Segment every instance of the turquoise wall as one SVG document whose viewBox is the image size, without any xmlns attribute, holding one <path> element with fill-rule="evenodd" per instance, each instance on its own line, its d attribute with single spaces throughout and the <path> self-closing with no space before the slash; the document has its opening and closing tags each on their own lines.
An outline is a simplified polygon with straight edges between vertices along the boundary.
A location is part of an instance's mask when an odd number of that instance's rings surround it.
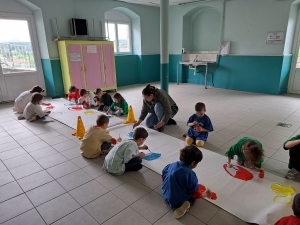
<svg viewBox="0 0 300 225">
<path fill-rule="evenodd" d="M 222 88 L 242 91 L 255 92 L 269 94 L 282 94 L 287 92 L 287 85 L 292 56 L 230 56 L 220 56 L 218 63 L 209 65 L 208 70 L 208 77 L 207 82 L 208 86 L 212 86 L 213 83 L 215 88 Z M 204 85 L 205 66 L 198 67 L 196 75 L 194 75 L 194 70 L 190 70 L 187 66 L 181 66 L 181 70 L 180 77 L 183 83 L 191 83 Z M 174 70 L 174 64 L 179 60 L 180 62 L 181 55 L 172 55 L 170 58 L 170 67 L 172 67 L 172 74 L 170 80 L 176 81 L 176 75 L 177 71 Z"/>
<path fill-rule="evenodd" d="M 149 83 L 161 80 L 160 79 L 160 55 L 156 54 L 157 55 L 131 55 L 123 56 L 119 55 L 115 56 L 116 75 L 118 87 L 135 84 L 142 83 Z M 42 63 L 47 91 L 47 95 L 51 97 L 55 97 L 64 96 L 64 91 L 60 61 L 59 59 L 42 59 Z"/>
<path fill-rule="evenodd" d="M 45 81 L 46 88 L 47 92 L 47 96 L 52 97 L 60 97 L 64 96 L 64 90 L 62 76 L 61 68 L 59 59 L 51 59 L 53 60 L 47 59 L 42 59 L 42 64 Z"/>
</svg>

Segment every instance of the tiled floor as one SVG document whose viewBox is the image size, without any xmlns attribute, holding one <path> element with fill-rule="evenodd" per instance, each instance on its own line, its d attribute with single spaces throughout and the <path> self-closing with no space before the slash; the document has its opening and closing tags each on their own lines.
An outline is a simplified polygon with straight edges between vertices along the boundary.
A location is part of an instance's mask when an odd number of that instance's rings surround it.
<svg viewBox="0 0 300 225">
<path fill-rule="evenodd" d="M 159 175 L 145 168 L 138 172 L 132 172 L 119 176 L 113 176 L 105 173 L 102 169 L 103 157 L 91 160 L 82 158 L 79 152 L 79 141 L 71 135 L 72 129 L 58 122 L 38 122 L 32 123 L 16 120 L 16 115 L 12 114 L 12 103 L 0 104 L 0 223 L 16 225 L 68 224 L 72 225 L 117 224 L 132 225 L 153 224 L 160 225 L 173 224 L 241 225 L 246 223 L 203 199 L 197 201 L 188 214 L 179 220 L 173 219 L 172 212 L 163 201 L 160 188 L 161 184 Z M 207 105 L 207 115 L 211 118 L 215 131 L 210 133 L 205 148 L 222 154 L 241 137 L 250 136 L 262 141 L 266 156 L 264 165 L 265 169 L 280 176 L 287 172 L 288 153 L 282 149 L 283 142 L 290 137 L 299 133 L 300 121 L 300 105 L 299 96 L 292 95 L 274 96 L 210 88 L 205 90 L 203 86 L 182 84 L 178 86 L 170 83 L 170 94 L 179 106 L 179 113 L 175 116 L 178 126 L 166 126 L 165 133 L 181 139 L 181 133 L 187 131 L 186 122 L 189 116 L 194 113 L 194 103 L 201 101 Z M 119 88 L 119 90 L 133 107 L 137 118 L 142 105 L 141 85 Z M 291 128 L 285 128 L 276 126 L 278 122 L 293 124 Z"/>
</svg>

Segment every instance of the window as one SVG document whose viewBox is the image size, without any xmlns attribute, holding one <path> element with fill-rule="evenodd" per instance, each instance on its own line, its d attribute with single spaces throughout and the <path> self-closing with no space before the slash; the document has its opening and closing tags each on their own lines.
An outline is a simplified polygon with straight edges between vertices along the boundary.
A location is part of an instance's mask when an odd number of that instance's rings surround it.
<svg viewBox="0 0 300 225">
<path fill-rule="evenodd" d="M 17 73 L 26 72 L 31 72 L 36 71 L 36 67 L 35 62 L 28 26 L 28 22 L 25 20 L 14 20 L 0 19 L 0 28 L 1 32 L 0 39 L 0 62 L 3 74 Z"/>
<path fill-rule="evenodd" d="M 109 22 L 107 26 L 106 27 L 106 33 L 110 40 L 114 42 L 114 49 L 115 53 L 131 53 L 131 49 L 130 30 L 130 26 L 129 24 L 121 23 Z M 108 27 L 108 31 L 107 29 Z"/>
</svg>

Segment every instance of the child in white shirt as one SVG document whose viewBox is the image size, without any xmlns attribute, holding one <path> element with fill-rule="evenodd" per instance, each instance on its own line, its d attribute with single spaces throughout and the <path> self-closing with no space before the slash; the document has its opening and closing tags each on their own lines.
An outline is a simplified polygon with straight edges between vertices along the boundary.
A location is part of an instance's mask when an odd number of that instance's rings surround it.
<svg viewBox="0 0 300 225">
<path fill-rule="evenodd" d="M 33 93 L 31 98 L 29 102 L 26 106 L 22 115 L 19 116 L 18 119 L 22 119 L 24 118 L 31 122 L 43 118 L 48 115 L 49 115 L 51 111 L 43 111 L 41 106 L 43 98 L 43 95 L 39 93 Z"/>
</svg>

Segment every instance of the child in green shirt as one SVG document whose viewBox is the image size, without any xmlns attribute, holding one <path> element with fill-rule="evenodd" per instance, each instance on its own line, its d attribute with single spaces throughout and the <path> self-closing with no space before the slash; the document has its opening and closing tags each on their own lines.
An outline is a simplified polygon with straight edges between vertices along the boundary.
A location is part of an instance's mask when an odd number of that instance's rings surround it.
<svg viewBox="0 0 300 225">
<path fill-rule="evenodd" d="M 245 137 L 241 139 L 235 144 L 226 152 L 228 167 L 232 168 L 231 159 L 233 159 L 234 155 L 237 155 L 237 164 L 256 170 L 258 169 L 256 168 L 261 168 L 263 160 L 263 155 L 262 145 L 259 141 L 249 137 Z"/>
<path fill-rule="evenodd" d="M 289 165 L 288 165 L 290 170 L 288 172 L 285 177 L 289 179 L 291 179 L 300 178 L 300 135 L 296 135 L 298 136 L 293 137 L 285 142 L 283 146 L 283 147 L 285 150 L 289 150 L 289 154 L 290 158 L 289 161 Z"/>
<path fill-rule="evenodd" d="M 112 114 L 120 116 L 120 115 L 124 115 L 128 114 L 128 105 L 124 98 L 123 97 L 120 93 L 115 93 L 113 97 L 114 102 L 110 105 L 108 110 L 107 113 L 108 114 Z"/>
</svg>

